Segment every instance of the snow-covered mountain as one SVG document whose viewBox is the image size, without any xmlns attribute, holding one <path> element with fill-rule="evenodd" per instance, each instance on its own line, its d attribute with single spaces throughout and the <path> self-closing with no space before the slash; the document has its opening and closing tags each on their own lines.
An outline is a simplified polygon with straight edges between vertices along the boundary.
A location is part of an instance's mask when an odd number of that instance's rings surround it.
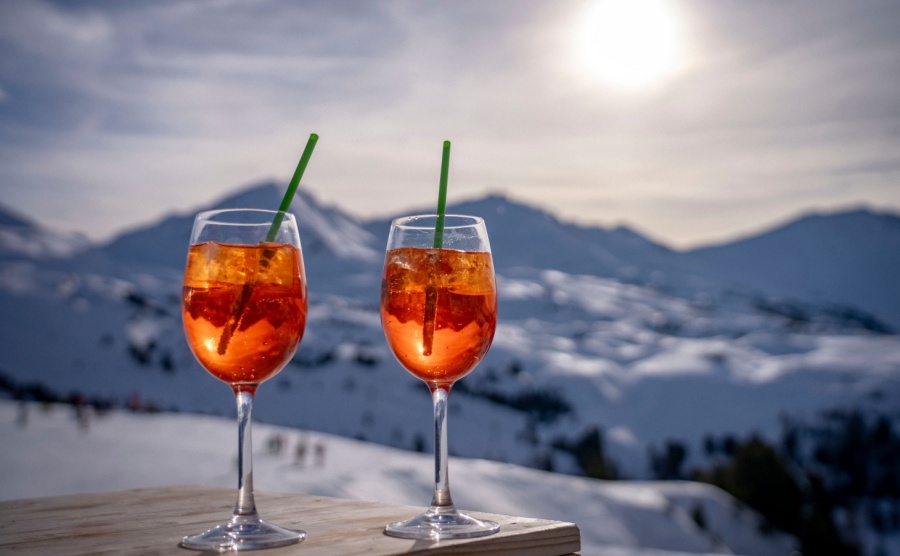
<svg viewBox="0 0 900 556">
<path fill-rule="evenodd" d="M 67 234 L 54 232 L 43 228 L 25 217 L 5 208 L 0 205 L 0 260 L 5 260 L 25 258 L 49 258 L 70 256 L 87 248 L 89 244 L 87 238 L 79 234 Z"/>
<path fill-rule="evenodd" d="M 323 271 L 310 273 L 311 287 L 319 291 L 342 291 L 354 287 L 352 277 L 361 270 L 381 264 L 383 246 L 377 245 L 374 237 L 355 219 L 337 209 L 323 206 L 305 190 L 300 189 L 294 199 L 291 208 L 294 213 L 302 216 L 298 223 L 306 264 Z M 180 273 L 184 264 L 194 215 L 196 211 L 168 216 L 160 221 L 124 233 L 105 244 L 94 247 L 83 254 L 83 260 L 88 261 L 92 268 L 105 268 L 107 273 L 128 272 L 136 268 L 145 268 L 151 271 L 161 268 L 173 269 Z M 266 183 L 239 191 L 212 204 L 211 208 L 223 209 L 244 207 L 267 209 L 279 206 L 285 188 L 274 183 Z"/>
<path fill-rule="evenodd" d="M 704 263 L 715 269 L 724 277 L 771 294 L 855 307 L 876 316 L 895 330 L 900 330 L 900 296 L 897 292 L 897 285 L 900 281 L 900 217 L 894 214 L 863 209 L 856 209 L 832 214 L 814 213 L 762 234 L 726 244 L 694 250 L 687 254 L 689 260 Z"/>
<path fill-rule="evenodd" d="M 894 254 L 867 250 L 866 244 L 893 242 L 897 216 L 864 214 L 842 226 L 824 224 L 801 244 L 777 240 L 756 253 L 756 266 L 740 267 L 741 258 L 728 258 L 728 247 L 679 254 L 626 229 L 585 228 L 564 223 L 538 209 L 493 196 L 448 207 L 448 211 L 482 215 L 487 221 L 498 277 L 501 316 L 494 344 L 481 366 L 457 385 L 450 400 L 450 450 L 459 456 L 507 462 L 577 475 L 590 474 L 597 457 L 621 477 L 643 479 L 659 475 L 659 454 L 683 447 L 675 475 L 719 461 L 705 448 L 712 439 L 758 435 L 778 443 L 786 421 L 814 423 L 826 411 L 857 409 L 896 420 L 900 403 L 900 336 L 889 333 L 897 265 L 873 266 L 868 256 L 897 261 Z M 92 403 L 231 415 L 233 403 L 228 388 L 206 375 L 188 351 L 180 325 L 180 278 L 194 210 L 238 206 L 277 207 L 283 187 L 264 184 L 124 234 L 106 244 L 78 248 L 73 255 L 28 253 L 0 244 L 0 389 L 31 398 L 84 399 Z M 390 219 L 362 222 L 320 202 L 302 189 L 291 208 L 298 218 L 310 288 L 310 311 L 306 334 L 292 364 L 259 390 L 255 417 L 260 421 L 371 441 L 404 450 L 429 450 L 431 405 L 425 387 L 399 367 L 385 345 L 377 311 L 381 259 Z M 872 267 L 887 285 L 869 288 L 873 300 L 884 291 L 882 302 L 860 307 L 845 295 L 826 296 L 813 280 L 846 272 L 869 274 Z M 799 260 L 822 253 L 814 278 L 774 284 L 771 274 L 780 261 Z M 830 245 L 843 244 L 855 258 L 825 258 Z M 13 222 L 19 233 L 50 234 L 35 224 Z M 876 219 L 884 237 L 872 236 Z"/>
<path fill-rule="evenodd" d="M 494 263 L 501 272 L 508 273 L 519 268 L 536 269 L 559 269 L 571 274 L 584 274 L 629 280 L 635 280 L 656 270 L 654 266 L 669 263 L 675 254 L 665 248 L 624 229 L 610 231 L 598 228 L 584 228 L 561 222 L 550 214 L 537 208 L 513 202 L 501 196 L 493 195 L 481 199 L 450 205 L 448 212 L 479 215 L 485 218 L 493 250 Z M 389 220 L 369 223 L 369 228 L 373 235 L 386 238 L 389 227 Z"/>
</svg>

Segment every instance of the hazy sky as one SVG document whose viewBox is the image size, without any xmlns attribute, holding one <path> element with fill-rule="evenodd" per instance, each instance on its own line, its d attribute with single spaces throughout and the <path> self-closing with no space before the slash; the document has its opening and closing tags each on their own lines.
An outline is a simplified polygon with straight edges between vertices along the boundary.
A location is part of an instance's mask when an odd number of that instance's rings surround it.
<svg viewBox="0 0 900 556">
<path fill-rule="evenodd" d="M 540 0 L 367 1 L 209 0 L 54 2 L 35 0 L 1 0 L 0 5 L 0 202 L 58 230 L 80 230 L 97 239 L 175 211 L 185 212 L 249 184 L 272 178 L 288 181 L 311 131 L 321 136 L 303 183 L 321 199 L 366 219 L 434 205 L 437 193 L 442 140 L 451 139 L 450 202 L 494 192 L 547 208 L 564 220 L 597 225 L 629 224 L 658 241 L 682 247 L 754 231 L 804 211 L 861 205 L 900 211 L 900 3 L 896 0 Z"/>
</svg>

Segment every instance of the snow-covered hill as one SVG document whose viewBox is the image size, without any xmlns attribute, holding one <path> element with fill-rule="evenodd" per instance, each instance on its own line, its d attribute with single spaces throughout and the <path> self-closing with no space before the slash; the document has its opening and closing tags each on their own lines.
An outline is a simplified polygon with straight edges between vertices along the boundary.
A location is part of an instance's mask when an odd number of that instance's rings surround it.
<svg viewBox="0 0 900 556">
<path fill-rule="evenodd" d="M 766 556 L 790 554 L 796 544 L 789 535 L 760 532 L 761 517 L 713 486 L 685 482 L 611 482 L 573 478 L 497 462 L 452 458 L 450 466 L 455 504 L 466 509 L 579 523 L 584 555 L 667 556 L 688 553 L 716 553 Z M 175 414 L 135 414 L 115 411 L 99 416 L 91 412 L 77 419 L 72 406 L 21 405 L 0 401 L 0 443 L 16 448 L 0 450 L 0 499 L 7 499 L 171 485 L 198 484 L 236 488 L 236 426 L 231 420 Z M 312 431 L 257 424 L 255 431 L 254 484 L 258 490 L 292 492 L 420 506 L 430 503 L 433 474 L 431 457 Z"/>
<path fill-rule="evenodd" d="M 654 477 L 653 456 L 674 442 L 685 448 L 681 472 L 716 461 L 703 448 L 709 437 L 761 435 L 777 444 L 786 421 L 814 423 L 825 411 L 854 409 L 891 418 L 897 427 L 900 402 L 900 337 L 887 332 L 890 313 L 848 305 L 848 298 L 811 295 L 802 281 L 770 289 L 767 274 L 778 261 L 804 258 L 786 240 L 765 247 L 772 265 L 760 259 L 738 277 L 732 269 L 736 259 L 717 261 L 712 253 L 677 253 L 625 229 L 584 228 L 563 223 L 538 209 L 493 196 L 452 206 L 447 211 L 479 214 L 486 218 L 498 274 L 500 313 L 495 343 L 479 368 L 456 386 L 450 400 L 450 451 L 455 455 L 553 470 L 570 475 L 586 474 L 585 448 L 607 461 L 623 478 L 644 479 Z M 81 247 L 70 257 L 0 246 L 0 391 L 35 398 L 83 398 L 96 405 L 149 407 L 196 413 L 231 415 L 233 402 L 228 388 L 204 373 L 188 350 L 180 324 L 180 277 L 193 215 L 188 212 L 133 230 L 104 245 Z M 357 439 L 406 450 L 429 450 L 431 409 L 426 387 L 401 369 L 385 345 L 377 311 L 382 255 L 390 220 L 362 222 L 318 201 L 302 189 L 291 210 L 298 216 L 310 286 L 310 311 L 306 335 L 292 363 L 258 392 L 257 420 Z M 241 205 L 266 209 L 277 205 L 283 188 L 263 183 L 200 209 Z M 865 234 L 825 225 L 813 237 L 827 245 L 852 241 L 878 242 L 868 224 L 855 223 Z M 866 248 L 860 245 L 857 258 L 832 258 L 833 264 L 855 265 L 849 272 L 868 273 Z M 5 226 L 0 228 L 38 237 L 53 233 L 21 220 Z M 872 294 L 886 292 L 880 307 L 891 307 L 893 291 L 872 287 Z M 892 217 L 886 217 L 884 244 L 893 241 Z M 840 274 L 847 269 L 817 266 L 817 274 Z M 893 280 L 889 269 L 875 276 Z M 798 245 L 812 253 L 811 240 Z"/>
</svg>

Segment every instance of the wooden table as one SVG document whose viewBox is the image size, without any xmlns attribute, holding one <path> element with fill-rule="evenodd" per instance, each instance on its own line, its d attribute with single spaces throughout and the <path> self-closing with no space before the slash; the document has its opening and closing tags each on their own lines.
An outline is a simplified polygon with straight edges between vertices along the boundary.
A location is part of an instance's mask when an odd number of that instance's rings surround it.
<svg viewBox="0 0 900 556">
<path fill-rule="evenodd" d="M 182 556 L 199 553 L 179 548 L 178 544 L 184 535 L 200 532 L 228 519 L 232 511 L 236 492 L 229 489 L 198 486 L 180 486 L 6 501 L 0 502 L 0 553 L 69 555 L 74 554 L 129 554 L 152 555 L 175 554 Z M 575 524 L 545 520 L 472 512 L 473 516 L 491 519 L 501 524 L 500 533 L 487 537 L 436 542 L 406 540 L 389 537 L 381 533 L 385 524 L 407 518 L 421 512 L 423 508 L 296 494 L 256 492 L 256 501 L 263 519 L 286 527 L 305 530 L 309 536 L 301 544 L 255 552 L 267 556 L 296 555 L 363 555 L 375 556 L 400 554 L 435 555 L 489 554 L 493 555 L 558 556 L 580 551 L 580 532 Z"/>
</svg>

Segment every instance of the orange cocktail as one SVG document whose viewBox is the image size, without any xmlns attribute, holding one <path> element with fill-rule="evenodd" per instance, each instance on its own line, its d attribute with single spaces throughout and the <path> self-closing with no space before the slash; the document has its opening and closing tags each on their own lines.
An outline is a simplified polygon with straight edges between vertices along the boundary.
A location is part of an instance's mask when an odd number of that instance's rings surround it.
<svg viewBox="0 0 900 556">
<path fill-rule="evenodd" d="M 450 385 L 475 368 L 490 347 L 496 326 L 497 302 L 493 267 L 490 253 L 409 247 L 403 247 L 387 251 L 385 262 L 381 296 L 381 317 L 386 338 L 393 352 L 406 370 L 431 385 Z"/>
<path fill-rule="evenodd" d="M 190 246 L 183 288 L 182 316 L 187 340 L 196 357 L 209 373 L 236 388 L 252 389 L 278 372 L 291 358 L 299 345 L 306 324 L 307 298 L 302 258 L 296 246 L 280 244 L 231 245 L 209 242 Z"/>
</svg>

